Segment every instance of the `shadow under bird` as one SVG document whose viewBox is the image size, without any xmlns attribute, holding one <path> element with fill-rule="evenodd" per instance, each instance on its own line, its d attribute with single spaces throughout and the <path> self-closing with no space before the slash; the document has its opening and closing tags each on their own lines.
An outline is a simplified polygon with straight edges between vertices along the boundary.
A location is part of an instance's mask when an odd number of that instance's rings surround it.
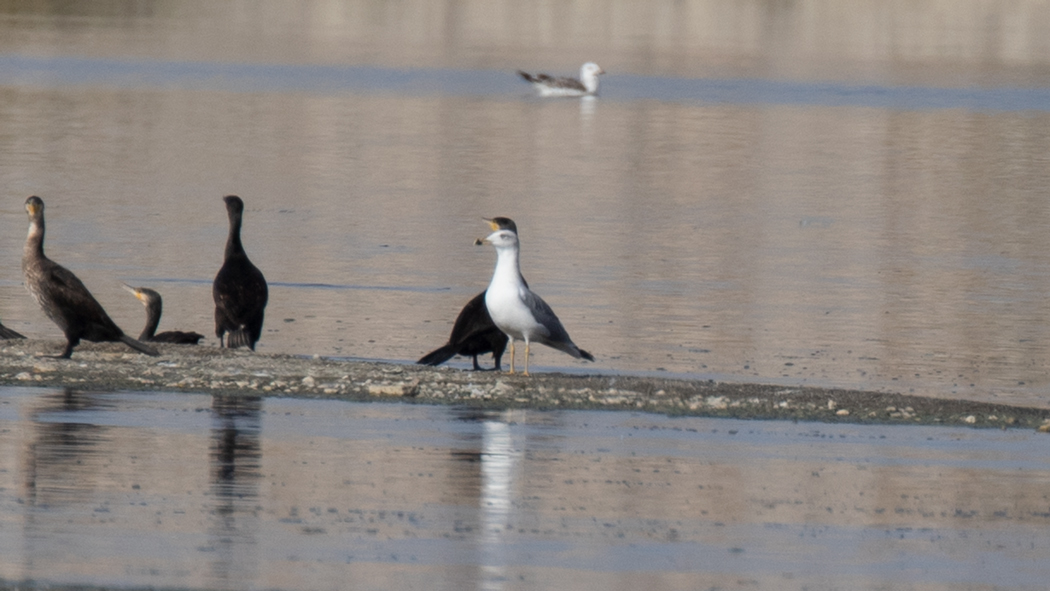
<svg viewBox="0 0 1050 591">
<path fill-rule="evenodd" d="M 122 283 L 123 288 L 131 293 L 145 306 L 147 313 L 146 323 L 137 340 L 145 342 L 158 342 L 180 344 L 197 344 L 205 336 L 196 332 L 170 331 L 156 333 L 162 313 L 163 303 L 161 295 L 154 290 L 143 287 L 133 287 Z"/>
<path fill-rule="evenodd" d="M 242 199 L 236 196 L 224 196 L 229 222 L 229 234 L 225 249 L 224 262 L 213 281 L 213 297 L 215 304 L 215 330 L 221 347 L 235 348 L 245 346 L 253 350 L 261 335 L 265 309 L 268 299 L 268 288 L 263 274 L 248 258 L 242 245 L 240 236 L 244 207 Z M 224 334 L 229 333 L 224 345 Z"/>
<path fill-rule="evenodd" d="M 70 358 L 73 350 L 82 340 L 94 342 L 121 342 L 143 353 L 155 356 L 160 355 L 157 350 L 126 335 L 112 320 L 80 280 L 70 271 L 45 256 L 43 246 L 45 232 L 44 203 L 38 196 L 31 196 L 24 202 L 30 224 L 22 260 L 22 269 L 27 289 L 33 295 L 44 312 L 64 333 L 68 343 L 59 358 Z"/>
<path fill-rule="evenodd" d="M 569 97 L 592 96 L 597 95 L 599 86 L 599 76 L 605 73 L 603 69 L 594 62 L 587 62 L 581 66 L 579 79 L 568 77 L 556 77 L 545 74 L 530 74 L 520 70 L 517 71 L 518 75 L 532 84 L 542 97 Z"/>
<path fill-rule="evenodd" d="M 507 345 L 507 336 L 493 323 L 485 303 L 486 290 L 471 299 L 463 308 L 456 319 L 448 341 L 445 345 L 427 354 L 419 360 L 418 364 L 435 366 L 447 361 L 456 355 L 471 356 L 473 361 L 473 370 L 483 371 L 478 362 L 478 356 L 491 352 L 494 360 L 494 366 L 491 371 L 501 370 L 501 359 Z M 511 219 L 504 217 L 487 218 L 492 230 L 507 229 L 517 233 L 516 224 Z"/>
<path fill-rule="evenodd" d="M 508 336 L 511 360 L 510 373 L 515 373 L 514 356 L 515 340 L 523 340 L 525 344 L 525 364 L 524 375 L 528 375 L 530 346 L 531 342 L 537 342 L 564 352 L 576 358 L 594 361 L 594 356 L 574 344 L 562 324 L 548 304 L 528 288 L 520 272 L 519 260 L 520 248 L 518 236 L 514 231 L 500 229 L 482 240 L 493 245 L 497 252 L 497 261 L 491 282 L 486 291 L 485 302 L 490 315 L 496 326 Z"/>
</svg>

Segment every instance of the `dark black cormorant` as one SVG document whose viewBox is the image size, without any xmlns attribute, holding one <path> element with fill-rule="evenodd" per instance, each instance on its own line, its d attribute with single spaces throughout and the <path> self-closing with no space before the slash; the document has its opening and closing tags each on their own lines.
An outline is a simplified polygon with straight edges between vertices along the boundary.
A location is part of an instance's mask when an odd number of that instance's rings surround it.
<svg viewBox="0 0 1050 591">
<path fill-rule="evenodd" d="M 44 253 L 43 244 L 45 229 L 43 200 L 36 196 L 30 196 L 25 204 L 30 223 L 28 235 L 23 254 L 22 266 L 26 287 L 35 298 L 45 313 L 65 334 L 68 343 L 59 358 L 70 358 L 74 347 L 83 339 L 93 342 L 122 342 L 139 351 L 154 356 L 159 355 L 157 350 L 126 335 L 111 319 L 79 279 L 70 271 L 47 258 Z"/>
<path fill-rule="evenodd" d="M 163 302 L 159 293 L 154 290 L 143 287 L 133 287 L 123 283 L 124 288 L 135 296 L 145 306 L 147 313 L 147 321 L 138 339 L 144 342 L 159 342 L 181 344 L 198 344 L 204 335 L 194 332 L 174 331 L 156 332 L 162 313 Z"/>
<path fill-rule="evenodd" d="M 224 262 L 213 282 L 213 297 L 215 304 L 215 316 L 216 334 L 222 346 L 233 348 L 246 346 L 253 350 L 260 337 L 264 318 L 264 312 L 268 297 L 267 285 L 263 275 L 250 261 L 244 251 L 240 237 L 244 204 L 238 196 L 224 196 L 229 220 L 229 234 L 225 249 Z M 223 338 L 226 332 L 230 333 L 224 345 Z"/>
<path fill-rule="evenodd" d="M 458 315 L 447 343 L 423 357 L 417 363 L 425 365 L 440 365 L 456 355 L 472 356 L 474 370 L 483 370 L 478 363 L 478 355 L 491 352 L 494 360 L 493 370 L 499 370 L 501 366 L 501 358 L 507 346 L 508 337 L 495 326 L 485 304 L 485 290 L 467 303 Z M 517 232 L 516 223 L 505 217 L 496 217 L 488 221 L 493 230 L 506 229 Z"/>
<path fill-rule="evenodd" d="M 15 331 L 0 324 L 0 339 L 6 339 L 4 340 L 15 339 L 25 339 L 25 336 Z"/>
</svg>

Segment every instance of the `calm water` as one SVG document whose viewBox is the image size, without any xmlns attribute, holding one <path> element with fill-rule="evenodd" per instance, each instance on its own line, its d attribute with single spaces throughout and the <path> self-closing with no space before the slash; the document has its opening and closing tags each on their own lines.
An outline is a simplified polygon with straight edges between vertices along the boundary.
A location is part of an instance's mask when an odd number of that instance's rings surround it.
<svg viewBox="0 0 1050 591">
<path fill-rule="evenodd" d="M 494 413 L 432 407 L 281 399 L 228 399 L 182 394 L 99 394 L 43 389 L 5 389 L 0 401 L 0 580 L 129 588 L 314 589 L 852 589 L 975 590 L 1044 588 L 1050 570 L 1046 558 L 1050 439 L 1040 433 L 949 428 L 821 425 L 661 417 L 623 413 L 513 411 Z"/>
<path fill-rule="evenodd" d="M 118 285 L 122 281 L 155 287 L 166 297 L 164 327 L 212 333 L 211 280 L 220 264 L 226 228 L 221 196 L 235 192 L 247 200 L 245 246 L 272 286 L 261 351 L 412 361 L 443 342 L 460 307 L 488 284 L 493 251 L 470 244 L 487 230 L 480 218 L 503 215 L 517 220 L 522 234 L 524 275 L 558 313 L 576 342 L 599 357 L 590 365 L 549 350 L 535 352 L 538 367 L 698 375 L 715 378 L 861 387 L 1044 405 L 1050 392 L 1050 309 L 1044 296 L 1050 285 L 1050 6 L 1040 2 L 929 1 L 907 6 L 857 0 L 818 0 L 784 4 L 710 0 L 635 3 L 419 2 L 114 2 L 66 5 L 0 3 L 0 180 L 5 192 L 0 241 L 0 311 L 5 323 L 30 336 L 56 338 L 58 333 L 22 289 L 18 261 L 26 225 L 20 204 L 32 193 L 48 203 L 48 253 L 80 275 L 121 325 L 133 333 L 143 322 L 142 308 Z M 516 67 L 570 74 L 591 58 L 608 70 L 598 100 L 540 100 L 513 74 Z"/>
<path fill-rule="evenodd" d="M 460 306 L 487 286 L 495 254 L 471 243 L 486 230 L 481 217 L 512 216 L 522 230 L 524 275 L 597 362 L 586 365 L 549 350 L 535 350 L 534 368 L 705 376 L 719 379 L 864 387 L 1046 406 L 1050 391 L 1050 198 L 1050 5 L 1040 1 L 686 0 L 640 2 L 410 1 L 24 3 L 0 1 L 0 261 L 0 314 L 5 324 L 35 338 L 60 336 L 21 287 L 19 257 L 27 226 L 21 203 L 32 193 L 47 201 L 49 255 L 78 273 L 124 329 L 137 333 L 144 313 L 119 282 L 155 287 L 165 295 L 164 328 L 212 333 L 211 281 L 220 264 L 227 226 L 220 197 L 235 192 L 247 201 L 244 245 L 272 286 L 261 351 L 410 361 L 443 343 Z M 0 579 L 136 587 L 259 589 L 399 588 L 458 589 L 1042 589 L 1047 581 L 1047 438 L 1031 433 L 768 424 L 587 413 L 474 413 L 447 409 L 271 399 L 235 401 L 188 395 L 103 394 L 13 389 L 0 392 Z M 514 69 L 571 74 L 590 59 L 607 70 L 597 100 L 538 100 Z"/>
</svg>

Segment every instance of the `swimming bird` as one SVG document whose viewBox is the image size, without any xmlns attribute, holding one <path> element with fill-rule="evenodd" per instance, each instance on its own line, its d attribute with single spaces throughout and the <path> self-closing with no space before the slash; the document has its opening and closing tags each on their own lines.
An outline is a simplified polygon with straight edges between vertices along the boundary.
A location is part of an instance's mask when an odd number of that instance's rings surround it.
<svg viewBox="0 0 1050 591">
<path fill-rule="evenodd" d="M 0 324 L 0 339 L 8 340 L 13 339 L 25 339 L 25 336 L 15 331 Z"/>
<path fill-rule="evenodd" d="M 471 356 L 473 361 L 473 368 L 476 372 L 482 370 L 478 362 L 478 355 L 491 352 L 494 360 L 493 370 L 498 371 L 501 367 L 501 359 L 507 345 L 507 337 L 492 321 L 485 304 L 485 290 L 469 301 L 460 312 L 454 324 L 448 342 L 444 345 L 421 358 L 417 363 L 435 366 L 447 361 L 456 355 Z M 496 217 L 487 220 L 492 230 L 507 229 L 516 233 L 517 229 L 515 222 L 507 217 Z"/>
<path fill-rule="evenodd" d="M 579 79 L 568 77 L 555 77 L 545 74 L 530 74 L 520 70 L 517 71 L 518 75 L 533 85 L 541 96 L 566 97 L 577 97 L 597 94 L 599 86 L 598 76 L 605 73 L 603 69 L 594 62 L 587 62 L 581 66 Z"/>
<path fill-rule="evenodd" d="M 198 344 L 204 335 L 195 332 L 167 331 L 157 334 L 156 332 L 162 313 L 163 301 L 159 293 L 154 290 L 143 287 L 133 287 L 122 283 L 123 288 L 133 294 L 145 307 L 147 311 L 147 321 L 137 340 L 145 342 L 159 342 L 181 344 Z"/>
<path fill-rule="evenodd" d="M 263 274 L 249 260 L 242 245 L 240 235 L 244 206 L 242 199 L 236 196 L 224 196 L 229 222 L 229 233 L 224 255 L 224 262 L 213 281 L 213 297 L 215 304 L 215 331 L 222 348 L 225 333 L 230 332 L 224 346 L 231 348 L 246 346 L 253 350 L 261 335 L 265 308 L 268 298 L 268 288 Z"/>
<path fill-rule="evenodd" d="M 122 342 L 143 353 L 155 356 L 160 355 L 157 350 L 126 335 L 112 320 L 80 280 L 71 272 L 45 256 L 43 246 L 45 232 L 44 203 L 38 196 L 31 196 L 24 202 L 30 223 L 22 260 L 22 269 L 27 289 L 33 295 L 44 312 L 65 334 L 68 343 L 59 358 L 70 358 L 74 347 L 83 339 L 93 342 Z"/>
<path fill-rule="evenodd" d="M 486 306 L 495 325 L 508 336 L 511 360 L 511 373 L 515 373 L 514 356 L 515 340 L 525 341 L 525 366 L 524 375 L 528 375 L 530 343 L 538 342 L 564 352 L 574 357 L 593 361 L 594 357 L 588 352 L 577 347 L 571 339 L 558 318 L 548 304 L 528 288 L 520 272 L 519 259 L 520 246 L 517 234 L 509 230 L 501 229 L 490 234 L 484 241 L 495 246 L 497 253 L 497 262 L 491 282 L 486 291 Z"/>
</svg>

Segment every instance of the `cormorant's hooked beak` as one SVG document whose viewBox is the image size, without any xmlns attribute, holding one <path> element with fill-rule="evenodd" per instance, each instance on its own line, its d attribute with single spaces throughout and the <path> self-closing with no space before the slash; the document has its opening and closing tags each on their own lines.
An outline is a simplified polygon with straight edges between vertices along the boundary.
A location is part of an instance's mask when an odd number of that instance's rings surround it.
<svg viewBox="0 0 1050 591">
<path fill-rule="evenodd" d="M 499 223 L 495 219 L 485 218 L 481 218 L 488 223 L 493 232 L 501 229 Z M 485 242 L 486 238 L 477 238 L 474 242 L 474 246 L 482 246 Z"/>
<path fill-rule="evenodd" d="M 135 297 L 141 301 L 144 301 L 142 294 L 139 290 L 125 283 L 122 283 L 122 287 L 126 290 L 133 294 Z"/>
</svg>

